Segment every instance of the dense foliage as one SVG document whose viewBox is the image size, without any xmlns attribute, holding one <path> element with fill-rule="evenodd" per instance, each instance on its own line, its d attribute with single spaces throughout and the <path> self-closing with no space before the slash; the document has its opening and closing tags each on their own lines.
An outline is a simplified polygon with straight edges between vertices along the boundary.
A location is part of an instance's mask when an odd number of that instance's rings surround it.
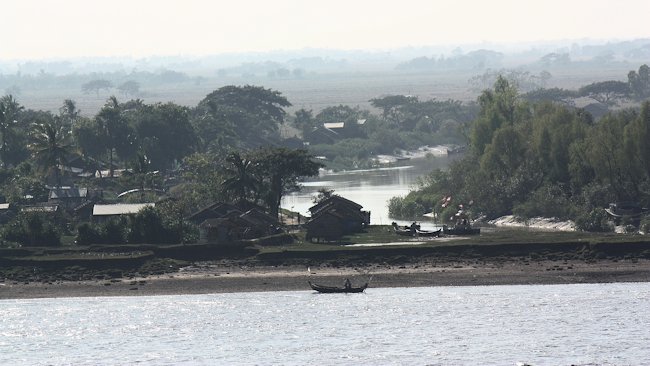
<svg viewBox="0 0 650 366">
<path fill-rule="evenodd" d="M 631 201 L 646 207 L 650 204 L 650 150 L 648 143 L 650 136 L 650 101 L 642 102 L 640 109 L 624 109 L 610 113 L 597 122 L 585 111 L 558 103 L 544 102 L 530 102 L 520 96 L 516 88 L 504 78 L 499 78 L 491 90 L 487 90 L 479 97 L 480 113 L 471 128 L 469 153 L 462 160 L 452 165 L 448 171 L 435 171 L 421 181 L 419 189 L 402 198 L 395 198 L 390 203 L 390 213 L 398 217 L 415 217 L 429 211 L 443 212 L 443 219 L 460 204 L 470 208 L 475 216 L 483 215 L 490 219 L 511 213 L 524 218 L 540 216 L 575 220 L 581 228 L 597 231 L 605 230 L 603 208 L 612 202 Z M 446 197 L 453 197 L 450 204 Z"/>
</svg>

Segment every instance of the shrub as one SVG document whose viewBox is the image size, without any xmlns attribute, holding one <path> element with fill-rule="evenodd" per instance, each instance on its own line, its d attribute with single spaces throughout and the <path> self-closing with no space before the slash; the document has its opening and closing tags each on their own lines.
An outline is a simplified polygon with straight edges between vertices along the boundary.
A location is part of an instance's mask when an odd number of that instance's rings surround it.
<svg viewBox="0 0 650 366">
<path fill-rule="evenodd" d="M 168 244 L 181 242 L 177 231 L 168 228 L 163 224 L 163 220 L 159 211 L 152 207 L 148 207 L 143 209 L 129 220 L 129 226 L 130 230 L 128 234 L 128 243 L 135 243 Z"/>
<path fill-rule="evenodd" d="M 526 219 L 534 217 L 554 217 L 562 220 L 570 218 L 571 204 L 564 194 L 560 187 L 556 186 L 544 186 L 537 190 L 524 202 L 515 206 L 512 213 L 518 217 Z"/>
<path fill-rule="evenodd" d="M 81 224 L 77 228 L 77 235 L 75 239 L 75 243 L 79 245 L 84 245 L 97 244 L 102 242 L 102 234 L 100 228 L 96 225 L 91 224 L 86 222 Z"/>
<path fill-rule="evenodd" d="M 25 246 L 57 246 L 61 244 L 60 235 L 54 224 L 53 219 L 44 213 L 38 212 L 19 213 L 10 223 L 5 226 L 2 235 L 5 240 L 15 242 Z"/>
<path fill-rule="evenodd" d="M 604 209 L 599 208 L 578 216 L 575 221 L 577 228 L 584 231 L 595 232 L 609 232 L 613 231 L 613 229 L 609 222 L 609 218 L 607 214 Z"/>
</svg>

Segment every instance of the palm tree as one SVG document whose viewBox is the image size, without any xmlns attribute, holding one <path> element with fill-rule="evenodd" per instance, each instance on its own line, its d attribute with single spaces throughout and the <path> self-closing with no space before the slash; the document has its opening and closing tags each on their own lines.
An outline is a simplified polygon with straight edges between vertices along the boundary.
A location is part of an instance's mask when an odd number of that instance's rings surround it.
<svg viewBox="0 0 650 366">
<path fill-rule="evenodd" d="M 71 130 L 74 126 L 76 122 L 80 115 L 80 111 L 77 107 L 75 101 L 70 99 L 65 99 L 62 106 L 59 109 L 59 113 L 65 126 Z"/>
<path fill-rule="evenodd" d="M 35 161 L 44 172 L 48 173 L 54 171 L 57 187 L 61 187 L 61 176 L 60 171 L 66 162 L 66 158 L 71 150 L 71 146 L 69 142 L 71 136 L 65 130 L 58 120 L 43 122 L 33 124 L 31 136 L 33 142 L 28 146 L 32 152 Z"/>
<path fill-rule="evenodd" d="M 1 137 L 0 144 L 0 161 L 3 167 L 7 167 L 7 143 L 10 132 L 16 123 L 17 123 L 15 119 L 17 115 L 24 107 L 19 105 L 15 98 L 11 95 L 4 95 L 0 100 L 0 133 Z"/>
<path fill-rule="evenodd" d="M 237 201 L 242 202 L 247 201 L 250 192 L 255 192 L 259 185 L 259 181 L 254 173 L 255 166 L 251 160 L 241 157 L 238 153 L 234 152 L 226 156 L 226 161 L 229 165 L 223 169 L 226 177 L 222 184 L 222 192 L 227 194 L 230 193 L 234 193 Z"/>
<path fill-rule="evenodd" d="M 124 142 L 119 140 L 124 136 L 121 130 L 126 129 L 126 123 L 122 114 L 122 109 L 116 97 L 111 96 L 102 108 L 97 115 L 96 119 L 100 128 L 101 135 L 104 136 L 108 145 L 109 159 L 109 173 L 110 177 L 113 177 L 114 171 L 114 152 L 120 143 Z"/>
</svg>

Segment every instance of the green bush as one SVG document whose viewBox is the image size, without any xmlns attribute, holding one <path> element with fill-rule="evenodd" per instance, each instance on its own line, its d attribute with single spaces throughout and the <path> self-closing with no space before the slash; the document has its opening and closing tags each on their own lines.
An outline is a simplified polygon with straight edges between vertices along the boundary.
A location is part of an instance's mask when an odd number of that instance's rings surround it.
<svg viewBox="0 0 650 366">
<path fill-rule="evenodd" d="M 562 220 L 569 219 L 571 210 L 571 204 L 559 186 L 544 186 L 534 192 L 525 202 L 515 205 L 512 213 L 518 217 L 526 219 L 534 217 L 553 217 Z"/>
<path fill-rule="evenodd" d="M 575 221 L 576 223 L 576 227 L 580 230 L 592 232 L 609 232 L 613 231 L 613 227 L 610 225 L 608 216 L 604 209 L 599 208 L 578 216 Z"/>
<path fill-rule="evenodd" d="M 61 236 L 54 223 L 53 218 L 45 213 L 37 212 L 24 212 L 19 214 L 9 223 L 3 228 L 2 236 L 5 240 L 18 243 L 23 246 L 37 247 L 42 246 L 59 246 L 61 243 Z"/>
<path fill-rule="evenodd" d="M 77 227 L 77 235 L 74 242 L 78 245 L 86 245 L 97 244 L 102 243 L 102 239 L 103 239 L 101 231 L 98 226 L 91 223 L 86 222 L 81 224 Z"/>
<path fill-rule="evenodd" d="M 168 244 L 175 243 L 180 243 L 180 238 L 177 230 L 170 229 L 164 225 L 162 216 L 156 208 L 148 207 L 143 209 L 135 215 L 129 219 L 129 226 L 130 230 L 128 234 L 128 243 L 135 243 Z"/>
<path fill-rule="evenodd" d="M 426 213 L 423 205 L 410 198 L 396 197 L 392 197 L 389 201 L 388 206 L 389 212 L 389 216 L 398 219 L 411 220 L 420 218 Z"/>
</svg>

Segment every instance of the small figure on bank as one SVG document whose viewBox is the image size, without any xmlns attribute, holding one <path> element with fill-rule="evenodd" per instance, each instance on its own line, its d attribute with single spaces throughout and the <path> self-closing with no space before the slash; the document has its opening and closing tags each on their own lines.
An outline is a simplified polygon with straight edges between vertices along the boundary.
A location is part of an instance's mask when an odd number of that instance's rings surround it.
<svg viewBox="0 0 650 366">
<path fill-rule="evenodd" d="M 345 289 L 350 289 L 351 287 L 351 283 L 348 277 L 347 279 L 346 277 L 344 285 Z"/>
<path fill-rule="evenodd" d="M 416 232 L 418 228 L 418 226 L 416 222 L 413 222 L 410 227 L 410 231 L 413 236 Z"/>
</svg>

